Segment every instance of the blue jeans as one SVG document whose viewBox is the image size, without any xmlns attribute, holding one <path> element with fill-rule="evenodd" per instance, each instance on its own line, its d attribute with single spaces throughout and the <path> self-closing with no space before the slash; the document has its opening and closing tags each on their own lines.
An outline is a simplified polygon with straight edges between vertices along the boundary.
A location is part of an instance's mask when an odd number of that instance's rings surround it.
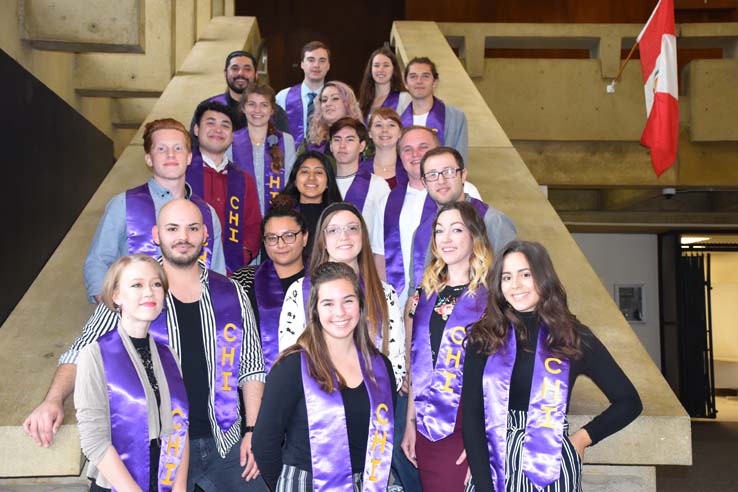
<svg viewBox="0 0 738 492">
<path fill-rule="evenodd" d="M 240 464 L 240 446 L 237 442 L 230 450 L 225 458 L 220 458 L 213 438 L 200 438 L 190 440 L 190 450 L 187 488 L 188 492 L 200 491 L 207 492 L 231 491 L 268 492 L 268 488 L 261 476 L 247 482 L 241 475 L 243 470 Z"/>
<path fill-rule="evenodd" d="M 400 446 L 404 433 L 406 423 L 408 400 L 408 394 L 402 395 L 398 394 L 395 411 L 394 434 L 394 443 L 392 463 L 392 471 L 395 477 L 401 484 L 405 492 L 421 492 L 421 487 L 417 469 L 409 461 L 406 457 Z"/>
</svg>

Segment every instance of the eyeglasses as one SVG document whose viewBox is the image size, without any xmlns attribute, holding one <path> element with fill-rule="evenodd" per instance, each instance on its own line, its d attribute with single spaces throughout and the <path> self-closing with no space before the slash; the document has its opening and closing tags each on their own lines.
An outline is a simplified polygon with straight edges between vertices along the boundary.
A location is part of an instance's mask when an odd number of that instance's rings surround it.
<svg viewBox="0 0 738 492">
<path fill-rule="evenodd" d="M 291 244 L 295 243 L 297 235 L 303 231 L 297 231 L 295 232 L 289 231 L 280 235 L 272 234 L 265 235 L 263 238 L 266 245 L 271 246 L 276 246 L 281 238 L 285 244 Z"/>
<path fill-rule="evenodd" d="M 433 182 L 438 181 L 441 175 L 447 180 L 455 179 L 456 175 L 462 171 L 462 169 L 456 168 L 446 168 L 442 170 L 424 173 L 423 178 L 426 182 Z"/>
<path fill-rule="evenodd" d="M 353 236 L 358 235 L 361 231 L 361 225 L 357 223 L 353 223 L 348 225 L 338 226 L 329 226 L 323 229 L 326 236 L 331 237 L 339 237 L 342 233 L 346 233 L 346 235 Z"/>
</svg>

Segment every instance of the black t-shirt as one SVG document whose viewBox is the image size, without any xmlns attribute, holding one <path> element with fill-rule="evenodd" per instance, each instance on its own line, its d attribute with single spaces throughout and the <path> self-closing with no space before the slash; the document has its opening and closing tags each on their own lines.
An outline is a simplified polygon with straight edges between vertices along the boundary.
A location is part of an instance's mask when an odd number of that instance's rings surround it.
<svg viewBox="0 0 738 492">
<path fill-rule="evenodd" d="M 180 359 L 185 387 L 189 402 L 189 435 L 191 439 L 212 437 L 208 408 L 209 397 L 209 376 L 205 354 L 200 313 L 199 301 L 191 303 L 183 303 L 174 296 L 174 305 L 179 326 L 181 350 Z"/>
<path fill-rule="evenodd" d="M 267 379 L 264 396 L 257 421 L 252 444 L 259 468 L 267 484 L 274 490 L 283 464 L 291 465 L 306 471 L 312 470 L 307 413 L 302 382 L 300 353 L 293 353 L 282 360 L 272 368 Z M 366 455 L 370 409 L 369 397 L 364 381 L 358 387 L 341 389 L 346 418 L 352 473 L 363 472 Z M 382 355 L 390 380 L 394 406 L 396 395 L 396 385 L 390 361 Z M 284 437 L 284 446 L 280 445 Z"/>
</svg>

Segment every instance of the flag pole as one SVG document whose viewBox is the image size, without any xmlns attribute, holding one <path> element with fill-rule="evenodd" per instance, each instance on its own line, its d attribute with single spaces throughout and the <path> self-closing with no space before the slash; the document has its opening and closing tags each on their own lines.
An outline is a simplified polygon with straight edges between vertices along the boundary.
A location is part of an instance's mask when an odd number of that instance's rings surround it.
<svg viewBox="0 0 738 492">
<path fill-rule="evenodd" d="M 620 80 L 627 64 L 630 60 L 635 51 L 635 50 L 638 45 L 638 41 L 635 41 L 627 56 L 621 65 L 619 71 L 614 79 L 608 84 L 606 89 L 608 93 L 614 93 L 615 89 L 615 86 Z"/>
</svg>

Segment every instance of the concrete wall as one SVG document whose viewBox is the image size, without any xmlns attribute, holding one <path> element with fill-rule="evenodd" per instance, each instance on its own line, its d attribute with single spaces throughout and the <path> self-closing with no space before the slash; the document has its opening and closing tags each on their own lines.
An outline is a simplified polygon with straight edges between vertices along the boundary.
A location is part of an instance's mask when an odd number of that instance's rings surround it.
<svg viewBox="0 0 738 492">
<path fill-rule="evenodd" d="M 732 252 L 711 253 L 712 309 L 713 343 L 714 348 L 716 388 L 733 388 L 738 389 L 738 318 L 736 314 L 736 300 L 738 300 L 738 253 Z"/>
<path fill-rule="evenodd" d="M 659 309 L 658 254 L 657 236 L 652 234 L 602 234 L 576 233 L 572 235 L 601 281 L 606 290 L 614 297 L 615 284 L 643 284 L 644 300 L 644 323 L 630 322 L 631 327 L 636 334 L 659 369 L 661 361 Z"/>
<path fill-rule="evenodd" d="M 509 138 L 514 141 L 526 164 L 540 184 L 565 186 L 584 185 L 652 187 L 675 186 L 736 186 L 738 175 L 733 164 L 738 158 L 738 128 L 734 122 L 738 107 L 738 23 L 682 24 L 676 26 L 679 49 L 693 54 L 695 50 L 709 48 L 723 53 L 723 59 L 693 60 L 680 73 L 680 120 L 679 157 L 675 166 L 658 179 L 652 171 L 648 151 L 638 144 L 646 119 L 641 69 L 637 58 L 628 64 L 614 93 L 607 93 L 605 87 L 617 74 L 625 50 L 632 46 L 642 24 L 439 23 L 450 44 L 457 49 L 467 71 Z M 537 58 L 511 55 L 516 50 L 554 54 L 567 50 L 577 54 L 571 58 Z M 507 51 L 508 58 L 485 58 L 488 50 Z"/>
<path fill-rule="evenodd" d="M 143 121 L 211 18 L 233 12 L 233 0 L 123 0 L 116 2 L 105 0 L 71 1 L 49 0 L 0 0 L 0 47 L 19 63 L 114 141 L 115 156 L 120 156 Z M 147 111 L 141 111 L 142 102 Z"/>
</svg>

